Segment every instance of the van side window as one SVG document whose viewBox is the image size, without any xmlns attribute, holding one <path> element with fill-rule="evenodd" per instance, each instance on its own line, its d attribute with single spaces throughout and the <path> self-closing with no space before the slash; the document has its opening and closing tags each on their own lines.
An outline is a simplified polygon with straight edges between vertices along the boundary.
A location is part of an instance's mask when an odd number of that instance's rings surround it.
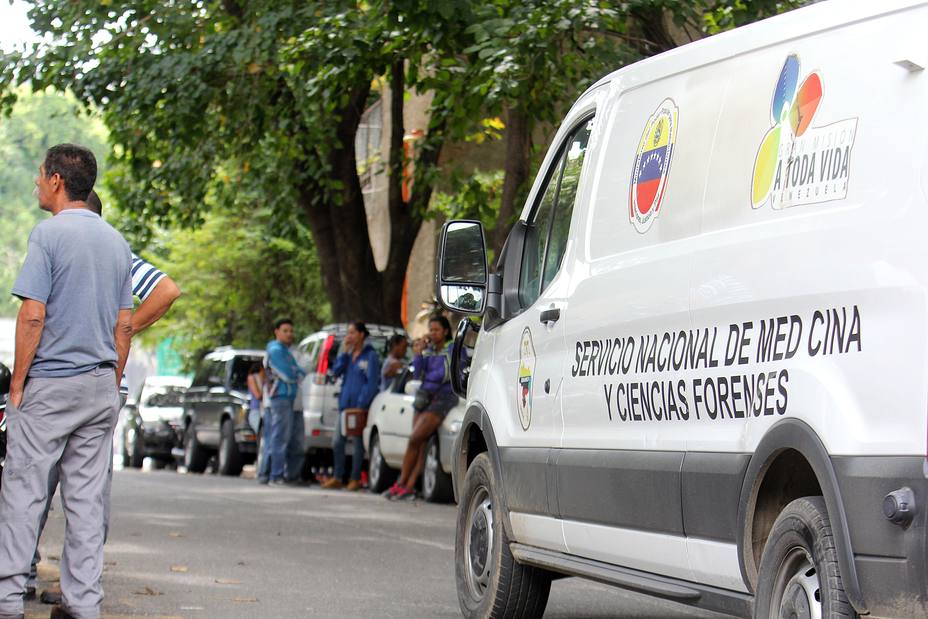
<svg viewBox="0 0 928 619">
<path fill-rule="evenodd" d="M 553 279 L 558 271 L 565 252 L 572 213 L 583 163 L 593 124 L 593 119 L 589 119 L 583 123 L 568 137 L 552 170 L 543 194 L 531 217 L 525 241 L 520 277 L 520 300 L 524 308 L 530 306 Z"/>
</svg>

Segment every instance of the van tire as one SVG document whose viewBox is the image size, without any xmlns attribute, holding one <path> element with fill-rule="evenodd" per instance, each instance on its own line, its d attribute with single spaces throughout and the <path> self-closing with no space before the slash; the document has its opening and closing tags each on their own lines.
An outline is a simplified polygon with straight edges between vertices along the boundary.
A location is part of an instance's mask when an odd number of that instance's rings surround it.
<svg viewBox="0 0 928 619">
<path fill-rule="evenodd" d="M 234 438 L 234 432 L 231 418 L 225 418 L 222 423 L 220 433 L 220 439 L 218 457 L 218 465 L 217 469 L 218 473 L 224 476 L 240 476 L 244 465 L 243 459 Z"/>
<path fill-rule="evenodd" d="M 423 497 L 427 502 L 436 503 L 447 503 L 453 498 L 452 482 L 451 478 L 442 468 L 441 464 L 439 440 L 437 434 L 433 434 L 427 443 L 426 452 L 426 459 L 422 477 L 422 487 Z"/>
<path fill-rule="evenodd" d="M 184 442 L 184 465 L 188 472 L 193 473 L 203 473 L 208 465 L 209 459 L 209 454 L 197 439 L 193 421 L 191 421 L 186 428 Z"/>
<path fill-rule="evenodd" d="M 782 616 L 809 616 L 802 611 L 815 603 L 821 603 L 821 616 L 827 618 L 851 618 L 857 616 L 846 595 L 840 573 L 832 530 L 824 500 L 821 496 L 810 496 L 794 500 L 785 507 L 775 521 L 765 545 L 760 564 L 754 615 L 756 619 L 776 618 Z"/>
<path fill-rule="evenodd" d="M 552 575 L 543 569 L 522 565 L 515 561 L 509 547 L 510 541 L 501 522 L 502 514 L 495 516 L 494 508 L 502 505 L 489 456 L 482 452 L 474 459 L 465 476 L 458 509 L 455 546 L 455 576 L 460 608 L 466 619 L 480 619 L 539 618 L 543 615 L 549 595 Z M 477 551 L 478 557 L 470 556 L 473 550 Z"/>
</svg>

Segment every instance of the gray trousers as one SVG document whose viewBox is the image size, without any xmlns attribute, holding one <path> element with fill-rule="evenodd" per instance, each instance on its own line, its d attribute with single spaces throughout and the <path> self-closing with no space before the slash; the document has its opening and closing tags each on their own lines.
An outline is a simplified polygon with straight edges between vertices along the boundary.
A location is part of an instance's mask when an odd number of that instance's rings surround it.
<svg viewBox="0 0 928 619">
<path fill-rule="evenodd" d="M 54 496 L 59 483 L 58 467 L 53 467 L 49 478 L 47 499 L 40 523 L 36 539 L 40 540 L 45 527 Z M 113 454 L 111 449 L 106 486 L 104 492 L 104 544 L 108 536 L 113 466 Z M 37 542 L 27 581 L 27 587 L 36 587 L 38 576 L 38 564 L 41 560 L 41 555 Z M 125 405 L 121 397 L 120 408 Z"/>
<path fill-rule="evenodd" d="M 57 468 L 66 526 L 61 563 L 61 586 L 64 605 L 78 619 L 99 619 L 103 595 L 102 588 L 105 494 L 111 457 L 113 430 L 118 412 L 119 397 L 113 368 L 99 368 L 90 372 L 68 378 L 32 378 L 28 381 L 21 406 L 7 409 L 8 448 L 0 495 L 0 614 L 23 613 L 23 592 L 36 547 L 40 523 L 47 506 L 50 478 L 53 469 Z"/>
</svg>

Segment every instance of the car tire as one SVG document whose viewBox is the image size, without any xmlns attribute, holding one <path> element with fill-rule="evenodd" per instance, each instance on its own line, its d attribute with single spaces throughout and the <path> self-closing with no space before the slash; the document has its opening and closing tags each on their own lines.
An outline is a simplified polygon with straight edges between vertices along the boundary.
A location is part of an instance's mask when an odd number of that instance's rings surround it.
<svg viewBox="0 0 928 619">
<path fill-rule="evenodd" d="M 203 473 L 205 470 L 209 461 L 209 454 L 197 439 L 193 420 L 187 427 L 185 432 L 184 443 L 184 465 L 188 472 L 195 473 Z"/>
<path fill-rule="evenodd" d="M 519 564 L 512 555 L 509 547 L 510 541 L 501 520 L 505 515 L 494 512 L 502 506 L 489 456 L 483 452 L 475 458 L 468 469 L 463 484 L 458 509 L 455 546 L 455 573 L 459 603 L 463 616 L 468 619 L 539 618 L 543 615 L 549 596 L 552 574 L 543 569 Z"/>
<path fill-rule="evenodd" d="M 819 495 L 795 499 L 785 507 L 775 521 L 765 545 L 760 563 L 754 616 L 759 619 L 784 616 L 842 618 L 857 616 L 846 595 L 840 573 L 833 535 L 824 500 Z"/>
<path fill-rule="evenodd" d="M 244 464 L 242 456 L 235 441 L 232 420 L 227 418 L 222 423 L 221 427 L 217 469 L 218 473 L 224 476 L 238 476 L 241 474 Z"/>
<path fill-rule="evenodd" d="M 370 449 L 368 479 L 369 487 L 370 491 L 374 493 L 381 493 L 386 490 L 395 482 L 398 472 L 387 464 L 383 457 L 378 434 L 373 432 L 370 439 Z"/>
<path fill-rule="evenodd" d="M 127 433 L 124 428 L 122 431 L 122 450 L 121 456 L 122 466 L 125 468 L 129 468 L 131 464 L 131 458 L 129 453 L 127 449 Z"/>
<path fill-rule="evenodd" d="M 131 448 L 127 448 L 129 456 L 129 467 L 137 469 L 141 469 L 143 465 L 145 455 L 144 452 L 144 440 L 139 435 L 138 429 L 136 429 L 127 432 L 126 435 L 127 440 L 131 434 L 132 438 L 131 443 Z"/>
<path fill-rule="evenodd" d="M 422 489 L 423 497 L 427 502 L 436 503 L 447 503 L 453 498 L 452 479 L 442 468 L 440 456 L 439 442 L 437 434 L 433 434 L 426 447 L 426 459 L 422 476 Z"/>
</svg>

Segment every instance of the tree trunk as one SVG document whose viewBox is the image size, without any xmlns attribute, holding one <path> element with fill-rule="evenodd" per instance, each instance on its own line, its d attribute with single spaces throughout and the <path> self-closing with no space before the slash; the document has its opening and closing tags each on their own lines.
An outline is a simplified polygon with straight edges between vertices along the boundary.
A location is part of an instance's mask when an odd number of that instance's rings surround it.
<svg viewBox="0 0 928 619">
<path fill-rule="evenodd" d="M 395 323 L 385 302 L 382 278 L 376 267 L 369 239 L 366 213 L 358 174 L 354 141 L 370 88 L 370 81 L 357 85 L 349 95 L 347 105 L 336 115 L 340 119 L 336 128 L 337 143 L 328 153 L 328 161 L 333 179 L 340 183 L 341 189 L 332 201 L 325 200 L 314 204 L 312 198 L 314 188 L 308 187 L 301 191 L 301 203 L 317 246 L 324 286 L 329 296 L 333 319 L 340 322 L 354 320 L 391 324 Z"/>
<path fill-rule="evenodd" d="M 401 325 L 401 308 L 404 285 L 409 259 L 415 239 L 421 226 L 421 217 L 412 212 L 410 205 L 403 200 L 404 135 L 405 63 L 403 59 L 398 59 L 391 65 L 390 82 L 389 174 L 388 181 L 388 207 L 390 222 L 390 240 L 387 265 L 382 275 L 385 305 L 395 324 Z M 414 192 L 419 188 L 413 186 Z"/>
<path fill-rule="evenodd" d="M 497 224 L 492 233 L 491 244 L 494 254 L 498 258 L 511 228 L 522 206 L 525 184 L 529 180 L 530 168 L 531 132 L 530 120 L 521 108 L 508 108 L 506 115 L 505 147 L 506 151 L 503 188 Z"/>
</svg>

